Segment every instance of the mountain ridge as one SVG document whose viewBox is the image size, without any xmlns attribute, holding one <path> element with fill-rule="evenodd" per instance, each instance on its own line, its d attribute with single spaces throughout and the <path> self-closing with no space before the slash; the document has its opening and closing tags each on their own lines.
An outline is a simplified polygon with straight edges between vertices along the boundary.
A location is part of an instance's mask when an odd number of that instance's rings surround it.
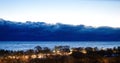
<svg viewBox="0 0 120 63">
<path fill-rule="evenodd" d="M 109 27 L 107 26 L 96 27 L 81 25 L 76 25 L 64 24 L 60 23 L 54 24 L 50 24 L 43 22 L 33 22 L 29 21 L 22 23 L 24 22 L 13 22 L 8 20 L 0 19 L 0 41 L 120 41 L 120 28 Z"/>
</svg>

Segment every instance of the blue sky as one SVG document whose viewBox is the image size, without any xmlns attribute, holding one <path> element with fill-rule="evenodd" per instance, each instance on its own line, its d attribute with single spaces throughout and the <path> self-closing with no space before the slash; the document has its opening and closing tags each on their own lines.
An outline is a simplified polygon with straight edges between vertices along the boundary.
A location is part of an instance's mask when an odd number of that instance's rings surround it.
<svg viewBox="0 0 120 63">
<path fill-rule="evenodd" d="M 0 0 L 0 18 L 7 19 L 5 20 L 19 21 L 23 22 L 28 21 L 40 21 L 50 23 L 58 23 L 73 24 L 75 25 L 82 24 L 90 26 L 107 26 L 116 27 L 120 27 L 119 23 L 120 21 L 120 1 L 118 0 Z"/>
</svg>

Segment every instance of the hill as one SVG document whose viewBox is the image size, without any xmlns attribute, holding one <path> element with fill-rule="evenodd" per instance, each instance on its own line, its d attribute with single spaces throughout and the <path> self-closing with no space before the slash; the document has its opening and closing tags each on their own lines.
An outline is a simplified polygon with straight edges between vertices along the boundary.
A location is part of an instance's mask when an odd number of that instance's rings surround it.
<svg viewBox="0 0 120 63">
<path fill-rule="evenodd" d="M 6 20 L 0 19 L 0 41 L 120 41 L 120 28 L 114 28 L 105 26 L 97 27 L 96 28 L 91 26 L 79 25 L 75 25 L 63 24 L 59 23 L 55 24 L 50 24 L 43 22 L 34 22 L 28 21 L 24 23 L 22 22 L 14 22 Z"/>
</svg>

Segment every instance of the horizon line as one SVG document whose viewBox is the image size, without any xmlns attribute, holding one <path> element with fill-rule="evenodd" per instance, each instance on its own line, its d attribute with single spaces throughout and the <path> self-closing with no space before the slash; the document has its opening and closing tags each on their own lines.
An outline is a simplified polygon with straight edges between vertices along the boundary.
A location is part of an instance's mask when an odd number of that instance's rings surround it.
<svg viewBox="0 0 120 63">
<path fill-rule="evenodd" d="M 29 23 L 27 22 L 31 23 L 29 22 L 34 23 L 41 22 L 42 24 L 42 22 L 49 25 L 54 25 L 61 24 L 66 25 L 77 26 L 82 25 L 86 27 L 91 27 L 95 28 L 104 27 L 116 28 L 120 28 L 120 27 L 106 26 L 108 25 L 100 26 L 95 26 L 91 25 L 79 24 L 71 24 L 58 22 L 56 23 L 50 23 L 42 21 L 37 20 L 39 21 L 35 21 L 27 20 L 23 22 L 22 20 L 21 22 L 17 20 L 9 20 L 2 18 L 0 18 L 0 21 L 8 21 L 16 23 Z"/>
</svg>

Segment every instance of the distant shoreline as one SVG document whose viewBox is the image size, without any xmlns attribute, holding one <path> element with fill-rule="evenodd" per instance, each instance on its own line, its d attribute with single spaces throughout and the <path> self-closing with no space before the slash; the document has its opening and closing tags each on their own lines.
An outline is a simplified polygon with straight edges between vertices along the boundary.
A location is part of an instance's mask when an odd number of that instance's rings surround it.
<svg viewBox="0 0 120 63">
<path fill-rule="evenodd" d="M 58 62 L 62 63 L 68 61 L 67 63 L 71 62 L 74 63 L 78 61 L 81 63 L 81 62 L 84 63 L 84 62 L 87 63 L 91 63 L 96 62 L 103 63 L 107 61 L 112 62 L 114 61 L 114 63 L 118 63 L 116 62 L 120 61 L 119 59 L 120 57 L 120 47 L 111 48 L 103 49 L 105 48 L 99 49 L 96 47 L 95 48 L 89 47 L 84 48 L 82 47 L 77 47 L 71 48 L 68 46 L 55 46 L 54 49 L 51 49 L 47 47 L 36 46 L 36 47 L 33 48 L 35 49 L 29 49 L 25 51 L 23 50 L 14 51 L 12 50 L 8 50 L 0 49 L 0 63 L 13 63 L 13 62 L 17 63 L 21 62 L 20 63 L 24 62 L 25 63 L 30 63 L 37 62 L 37 63 L 41 62 L 50 63 L 48 62 L 55 63 L 60 63 Z"/>
<path fill-rule="evenodd" d="M 86 41 L 80 42 L 81 41 L 77 42 L 71 41 L 72 42 L 68 41 L 69 42 L 63 41 L 41 41 L 43 42 L 39 41 L 0 41 L 0 49 L 15 50 L 22 50 L 33 49 L 35 46 L 48 47 L 52 49 L 53 48 L 56 46 L 61 46 L 61 45 L 65 46 L 66 45 L 72 47 L 70 48 L 75 47 L 91 47 L 106 48 L 111 48 L 120 46 L 120 42 L 114 42 L 116 41 L 112 42 L 104 42 L 106 41 L 102 42 L 91 42 L 87 41 L 86 43 Z"/>
</svg>

